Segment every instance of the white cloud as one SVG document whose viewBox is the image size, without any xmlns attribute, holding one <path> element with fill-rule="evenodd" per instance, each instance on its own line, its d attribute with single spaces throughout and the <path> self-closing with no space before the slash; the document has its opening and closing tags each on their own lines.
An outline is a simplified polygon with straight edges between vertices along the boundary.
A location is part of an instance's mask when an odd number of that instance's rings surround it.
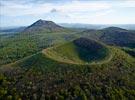
<svg viewBox="0 0 135 100">
<path fill-rule="evenodd" d="M 57 8 L 64 12 L 77 12 L 90 11 L 94 11 L 106 9 L 109 9 L 111 6 L 106 3 L 92 2 L 82 2 L 76 1 L 78 2 L 72 2 L 68 4 L 63 5 Z"/>
<path fill-rule="evenodd" d="M 110 13 L 113 13 L 115 11 L 111 9 L 109 10 L 107 10 L 103 12 L 99 12 L 95 13 L 96 18 L 97 17 L 104 16 Z"/>
<path fill-rule="evenodd" d="M 122 7 L 134 7 L 135 9 L 135 0 L 127 0 L 125 1 L 120 3 L 119 6 Z"/>
<path fill-rule="evenodd" d="M 28 5 L 14 4 L 13 4 L 9 6 L 5 6 L 1 8 L 1 12 L 3 15 L 10 16 L 15 16 L 28 15 L 32 14 L 36 15 L 39 14 L 48 13 L 53 7 L 53 5 L 51 4 L 43 4 L 38 6 Z"/>
<path fill-rule="evenodd" d="M 10 2 L 6 4 L 6 2 L 4 7 L 2 7 L 2 12 L 0 12 L 4 15 L 11 16 L 17 16 L 33 14 L 35 15 L 36 14 L 44 14 L 49 12 L 53 10 L 51 9 L 55 9 L 61 12 L 62 13 L 67 13 L 82 12 L 94 11 L 107 9 L 111 8 L 109 7 L 111 6 L 106 3 L 90 2 L 74 1 L 70 3 L 61 4 L 57 5 L 52 3 L 46 3 L 34 5 L 27 4 L 29 5 L 24 5 L 20 3 L 21 4 L 16 4 L 13 2 L 14 3 Z"/>
<path fill-rule="evenodd" d="M 34 4 L 27 4 L 29 5 L 25 4 L 25 5 L 22 3 L 8 2 L 4 2 L 4 5 L 6 6 L 1 7 L 2 11 L 1 13 L 5 15 L 14 16 L 34 14 L 34 15 L 37 14 L 44 14 L 49 12 L 53 10 L 54 9 L 62 13 L 77 13 L 86 12 L 107 10 L 112 8 L 113 6 L 113 8 L 118 7 L 135 7 L 135 1 L 131 0 L 127 0 L 122 2 L 116 2 L 116 0 L 113 4 L 112 1 L 108 2 L 99 2 L 83 1 L 76 0 L 74 1 L 70 2 L 63 4 L 65 3 L 60 4 L 56 5 L 58 4 L 50 3 L 41 3 L 33 5 Z"/>
</svg>

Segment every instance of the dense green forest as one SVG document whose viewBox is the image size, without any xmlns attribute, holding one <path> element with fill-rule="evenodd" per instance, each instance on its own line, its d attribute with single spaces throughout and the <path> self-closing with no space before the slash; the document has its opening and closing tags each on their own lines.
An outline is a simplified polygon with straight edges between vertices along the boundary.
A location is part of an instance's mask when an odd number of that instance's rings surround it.
<svg viewBox="0 0 135 100">
<path fill-rule="evenodd" d="M 40 52 L 34 55 L 25 58 L 13 64 L 7 65 L 4 66 L 0 68 L 1 74 L 0 84 L 1 88 L 0 95 L 1 93 L 1 99 L 5 98 L 6 99 L 21 99 L 25 100 L 31 98 L 32 100 L 41 99 L 51 100 L 53 99 L 62 100 L 67 99 L 76 100 L 80 99 L 81 100 L 98 99 L 105 100 L 103 99 L 116 100 L 121 100 L 125 99 L 134 100 L 135 96 L 135 87 L 134 89 L 135 81 L 135 66 L 134 68 L 135 63 L 135 59 L 130 56 L 119 49 L 112 47 L 112 51 L 113 57 L 109 62 L 101 64 L 85 65 L 78 65 L 74 64 L 62 63 L 58 62 L 47 57 L 47 56 Z"/>
</svg>

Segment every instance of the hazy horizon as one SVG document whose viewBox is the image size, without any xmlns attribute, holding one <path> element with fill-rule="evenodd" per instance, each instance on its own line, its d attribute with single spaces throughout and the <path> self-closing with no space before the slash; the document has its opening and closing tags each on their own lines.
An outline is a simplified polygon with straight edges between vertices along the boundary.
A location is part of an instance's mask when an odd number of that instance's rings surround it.
<svg viewBox="0 0 135 100">
<path fill-rule="evenodd" d="M 37 0 L 39 1 L 33 0 L 25 0 L 21 1 L 15 0 L 14 1 L 8 0 L 1 0 L 0 3 L 0 9 L 1 7 L 0 16 L 0 27 L 4 27 L 19 26 L 27 26 L 40 19 L 53 21 L 57 23 L 67 23 L 72 24 L 76 23 L 83 24 L 91 24 L 95 25 L 100 24 L 105 25 L 129 24 L 135 24 L 135 12 L 134 14 L 135 8 L 135 1 L 131 0 L 126 0 L 124 1 L 120 0 L 116 1 L 110 0 L 111 1 L 105 0 L 100 0 L 102 1 L 96 0 L 91 0 L 93 1 L 85 0 L 58 0 L 60 1 L 52 0 Z"/>
<path fill-rule="evenodd" d="M 117 25 L 115 26 L 120 25 L 135 25 L 134 23 L 132 24 L 97 24 L 85 23 L 55 23 L 59 25 L 64 24 L 72 24 L 70 25 L 74 24 L 72 25 L 76 24 L 89 25 L 96 25 L 94 26 L 99 25 L 115 25 L 113 26 Z M 10 28 L 15 27 L 25 27 L 29 26 L 35 22 L 31 22 L 33 23 L 31 23 L 27 25 L 17 25 L 5 26 L 0 26 L 2 28 L 3 28 L 6 27 L 4 28 L 8 27 L 12 27 Z M 52 21 L 53 20 L 46 20 L 48 21 Z M 34 21 L 36 22 L 37 21 L 39 20 Z M 55 21 L 53 21 L 53 22 L 54 22 Z"/>
</svg>

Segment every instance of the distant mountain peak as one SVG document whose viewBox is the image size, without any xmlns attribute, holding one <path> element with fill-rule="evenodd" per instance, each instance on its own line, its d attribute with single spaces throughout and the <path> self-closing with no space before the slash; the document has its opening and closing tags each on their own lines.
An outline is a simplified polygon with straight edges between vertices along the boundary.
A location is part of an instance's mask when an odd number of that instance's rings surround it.
<svg viewBox="0 0 135 100">
<path fill-rule="evenodd" d="M 27 28 L 23 31 L 27 33 L 27 32 L 31 33 L 38 32 L 47 32 L 60 31 L 64 29 L 63 27 L 56 24 L 55 22 L 46 20 L 38 19 L 40 20 L 38 20 L 31 25 L 27 27 Z"/>
<path fill-rule="evenodd" d="M 54 25 L 58 25 L 52 21 L 49 21 L 40 19 L 31 25 L 29 26 L 43 26 Z"/>
<path fill-rule="evenodd" d="M 40 19 L 35 22 L 52 22 L 52 21 Z"/>
</svg>

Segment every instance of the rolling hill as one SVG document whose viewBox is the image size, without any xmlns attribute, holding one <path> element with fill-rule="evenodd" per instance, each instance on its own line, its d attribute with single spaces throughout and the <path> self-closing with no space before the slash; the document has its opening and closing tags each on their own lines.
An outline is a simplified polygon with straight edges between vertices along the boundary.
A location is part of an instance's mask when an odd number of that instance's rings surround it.
<svg viewBox="0 0 135 100">
<path fill-rule="evenodd" d="M 24 26 L 20 27 L 16 27 L 14 28 L 15 27 L 11 28 L 13 27 L 9 28 L 1 29 L 0 27 L 0 33 L 4 34 L 8 34 L 11 33 L 9 34 L 14 33 L 18 33 L 23 31 L 26 27 L 22 27 Z"/>
<path fill-rule="evenodd" d="M 107 55 L 108 57 L 109 51 L 106 46 L 96 41 L 85 38 L 79 38 L 75 40 L 62 45 L 49 48 L 44 50 L 43 52 L 51 58 L 55 58 L 53 59 L 63 62 L 78 63 L 78 64 L 89 63 L 102 60 L 106 58 Z"/>
<path fill-rule="evenodd" d="M 132 31 L 116 27 L 107 27 L 109 28 L 105 28 L 100 30 L 87 30 L 83 32 L 82 32 L 79 34 L 85 37 L 87 37 L 98 40 L 110 45 L 122 46 L 123 48 L 123 46 L 133 48 L 135 48 L 135 31 Z"/>
</svg>

